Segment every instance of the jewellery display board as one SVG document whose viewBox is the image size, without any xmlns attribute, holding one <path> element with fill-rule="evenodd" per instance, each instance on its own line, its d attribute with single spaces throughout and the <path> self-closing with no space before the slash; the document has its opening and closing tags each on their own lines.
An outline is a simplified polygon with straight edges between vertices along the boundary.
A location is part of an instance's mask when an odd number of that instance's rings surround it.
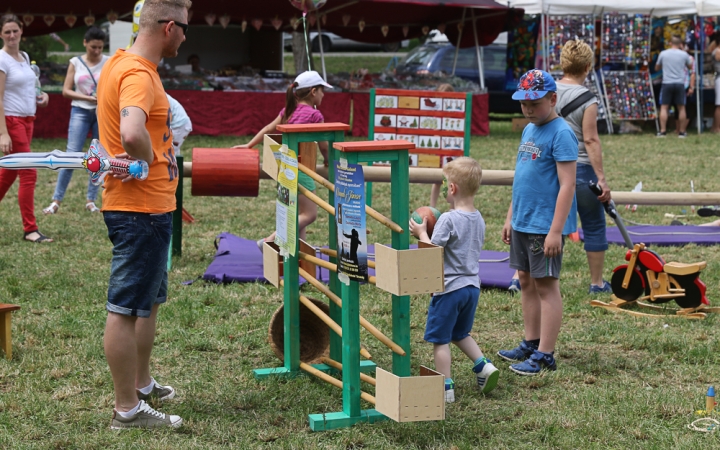
<svg viewBox="0 0 720 450">
<path fill-rule="evenodd" d="M 557 16 L 551 15 L 547 17 L 546 40 L 548 48 L 547 55 L 547 67 L 548 72 L 554 72 L 562 70 L 560 63 L 560 54 L 564 44 L 568 41 L 574 39 L 579 39 L 587 43 L 591 48 L 595 49 L 595 19 L 594 15 L 573 15 Z"/>
<path fill-rule="evenodd" d="M 602 75 L 610 117 L 615 120 L 657 120 L 657 109 L 649 73 L 645 71 L 604 71 Z"/>
<path fill-rule="evenodd" d="M 648 66 L 650 55 L 650 42 L 651 20 L 650 15 L 635 14 L 605 13 L 602 17 L 601 58 L 601 63 L 619 63 L 639 69 Z"/>
</svg>

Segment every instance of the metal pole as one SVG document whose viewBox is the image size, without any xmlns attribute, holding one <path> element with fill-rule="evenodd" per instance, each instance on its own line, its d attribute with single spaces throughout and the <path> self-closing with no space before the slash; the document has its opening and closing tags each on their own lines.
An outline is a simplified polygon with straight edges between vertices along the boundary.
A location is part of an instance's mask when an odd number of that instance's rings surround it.
<svg viewBox="0 0 720 450">
<path fill-rule="evenodd" d="M 453 63 L 453 67 L 451 75 L 453 76 L 455 75 L 458 56 L 459 54 L 459 47 L 462 37 L 464 27 L 466 12 L 467 8 L 463 8 L 462 18 L 460 22 L 462 26 L 460 27 L 459 32 Z"/>
<path fill-rule="evenodd" d="M 324 81 L 327 82 L 326 68 L 325 64 L 324 53 L 323 43 L 323 39 L 320 22 L 320 17 L 318 17 L 316 11 L 316 21 L 318 32 L 319 47 L 321 56 L 321 62 L 323 77 Z"/>
<path fill-rule="evenodd" d="M 478 60 L 478 65 L 480 86 L 481 90 L 485 92 L 485 83 L 483 69 L 482 53 L 479 44 L 477 33 L 477 28 L 475 20 L 474 10 L 471 8 L 471 15 L 473 27 L 473 31 L 476 50 L 476 56 Z"/>
<path fill-rule="evenodd" d="M 703 106 L 702 102 L 703 92 L 703 82 L 702 84 L 703 70 L 702 62 L 698 56 L 698 47 L 700 47 L 700 57 L 704 59 L 704 28 L 703 19 L 695 15 L 695 26 L 698 27 L 698 19 L 701 21 L 699 25 L 699 35 L 696 40 L 695 51 L 695 68 L 696 84 L 695 88 L 696 106 L 696 118 L 698 135 L 702 133 L 702 122 L 703 118 L 702 116 Z"/>
</svg>

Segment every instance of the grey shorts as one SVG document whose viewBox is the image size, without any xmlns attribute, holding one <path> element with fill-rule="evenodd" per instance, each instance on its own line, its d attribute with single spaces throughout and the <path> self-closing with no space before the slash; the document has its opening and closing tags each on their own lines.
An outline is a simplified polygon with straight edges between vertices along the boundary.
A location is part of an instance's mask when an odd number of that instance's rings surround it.
<svg viewBox="0 0 720 450">
<path fill-rule="evenodd" d="M 683 83 L 672 83 L 668 84 L 662 84 L 661 88 L 660 101 L 660 105 L 669 105 L 684 106 L 686 103 L 686 91 Z"/>
<path fill-rule="evenodd" d="M 545 234 L 532 234 L 515 231 L 514 228 L 511 232 L 510 257 L 510 267 L 517 270 L 525 272 L 529 272 L 532 278 L 547 278 L 545 277 L 559 278 L 562 264 L 562 253 L 552 258 L 546 258 L 544 252 Z M 564 249 L 564 236 L 561 243 Z"/>
</svg>

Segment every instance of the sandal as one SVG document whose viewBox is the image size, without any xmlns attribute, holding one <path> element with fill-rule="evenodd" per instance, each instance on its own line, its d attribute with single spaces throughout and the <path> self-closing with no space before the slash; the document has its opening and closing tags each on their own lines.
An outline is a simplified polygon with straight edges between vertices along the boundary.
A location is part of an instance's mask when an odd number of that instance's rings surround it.
<svg viewBox="0 0 720 450">
<path fill-rule="evenodd" d="M 46 208 L 42 210 L 45 215 L 53 214 L 57 213 L 58 210 L 60 205 L 55 201 L 53 200 L 51 204 Z"/>
<path fill-rule="evenodd" d="M 34 230 L 36 231 L 26 232 L 24 234 L 24 240 L 35 243 L 49 243 L 53 242 L 53 239 L 49 238 L 41 233 L 40 234 L 39 230 Z M 33 240 L 34 239 L 28 239 L 27 236 L 33 234 L 33 233 L 37 233 L 39 237 Z"/>
<path fill-rule="evenodd" d="M 94 202 L 91 201 L 86 203 L 85 208 L 88 211 L 92 213 L 99 212 L 100 212 L 100 209 L 96 206 Z"/>
</svg>

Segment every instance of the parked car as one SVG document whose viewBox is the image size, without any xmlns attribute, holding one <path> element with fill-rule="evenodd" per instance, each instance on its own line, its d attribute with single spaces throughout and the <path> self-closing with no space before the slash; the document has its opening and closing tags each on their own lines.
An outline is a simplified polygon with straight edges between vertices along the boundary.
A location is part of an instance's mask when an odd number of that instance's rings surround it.
<svg viewBox="0 0 720 450">
<path fill-rule="evenodd" d="M 483 69 L 485 84 L 489 94 L 489 111 L 495 113 L 520 113 L 519 103 L 511 99 L 512 92 L 505 90 L 506 52 L 506 44 L 494 43 L 483 48 Z M 414 48 L 399 64 L 396 70 L 398 74 L 414 74 L 425 75 L 442 73 L 443 74 L 451 74 L 453 70 L 453 63 L 455 56 L 455 47 L 448 43 L 427 42 L 421 46 Z M 455 75 L 479 84 L 479 74 L 476 47 L 462 48 L 458 53 Z"/>
<path fill-rule="evenodd" d="M 360 50 L 369 51 L 375 51 L 396 52 L 402 47 L 407 47 L 409 41 L 396 42 L 383 44 L 367 43 L 360 42 L 344 38 L 329 32 L 322 32 L 323 52 L 343 50 L 350 51 L 356 51 Z M 310 40 L 312 48 L 312 52 L 320 52 L 320 39 L 317 32 L 310 32 Z M 285 49 L 290 51 L 292 47 L 292 35 L 289 33 L 283 33 L 283 44 Z"/>
</svg>

